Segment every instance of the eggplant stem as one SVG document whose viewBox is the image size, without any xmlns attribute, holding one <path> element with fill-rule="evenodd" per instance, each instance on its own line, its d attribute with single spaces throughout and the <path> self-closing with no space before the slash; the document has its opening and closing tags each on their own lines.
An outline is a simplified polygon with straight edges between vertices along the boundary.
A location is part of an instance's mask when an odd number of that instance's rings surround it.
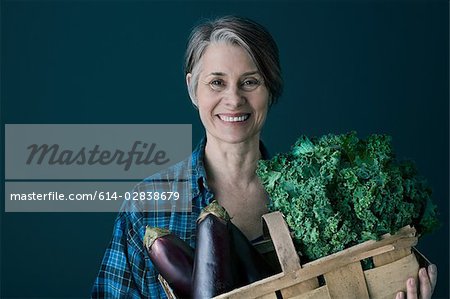
<svg viewBox="0 0 450 299">
<path fill-rule="evenodd" d="M 168 229 L 156 227 L 146 226 L 146 229 L 144 237 L 144 246 L 150 251 L 151 247 L 156 240 L 157 239 L 166 235 L 168 235 L 171 233 Z"/>
<path fill-rule="evenodd" d="M 200 215 L 197 220 L 197 223 L 200 223 L 207 215 L 211 214 L 215 216 L 219 219 L 225 222 L 229 221 L 231 219 L 225 208 L 220 205 L 217 200 L 213 200 L 209 205 L 204 208 L 200 214 Z"/>
</svg>

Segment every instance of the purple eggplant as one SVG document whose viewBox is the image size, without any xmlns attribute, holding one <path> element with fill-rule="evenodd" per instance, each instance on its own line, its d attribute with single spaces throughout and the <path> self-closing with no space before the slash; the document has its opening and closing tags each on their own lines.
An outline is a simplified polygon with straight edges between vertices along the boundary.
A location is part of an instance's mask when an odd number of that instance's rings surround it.
<svg viewBox="0 0 450 299">
<path fill-rule="evenodd" d="M 230 221 L 228 223 L 229 234 L 230 233 L 233 245 L 238 261 L 239 271 L 238 269 L 239 277 L 238 286 L 243 286 L 273 275 L 277 273 L 264 258 L 241 231 Z"/>
<path fill-rule="evenodd" d="M 197 240 L 193 273 L 193 280 L 192 299 L 208 299 L 233 289 L 235 285 L 234 280 L 236 276 L 236 267 L 234 266 L 236 259 L 233 250 L 231 237 L 227 225 L 230 219 L 224 208 L 219 205 L 215 200 L 211 204 L 204 208 L 197 221 Z"/>
<path fill-rule="evenodd" d="M 144 238 L 144 244 L 149 254 L 150 258 L 156 269 L 167 282 L 177 296 L 181 298 L 189 298 L 192 291 L 192 273 L 194 261 L 194 249 L 189 246 L 188 244 L 166 229 L 147 226 Z"/>
</svg>

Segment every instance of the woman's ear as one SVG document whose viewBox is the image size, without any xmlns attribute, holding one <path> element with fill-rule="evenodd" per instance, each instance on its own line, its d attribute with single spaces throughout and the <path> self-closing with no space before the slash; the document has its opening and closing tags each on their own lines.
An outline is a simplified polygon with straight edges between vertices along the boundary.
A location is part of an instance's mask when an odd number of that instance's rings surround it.
<svg viewBox="0 0 450 299">
<path fill-rule="evenodd" d="M 186 84 L 188 89 L 189 89 L 192 77 L 192 74 L 191 73 L 187 73 L 186 76 Z"/>
<path fill-rule="evenodd" d="M 192 103 L 195 108 L 198 109 L 197 104 L 195 99 L 193 90 L 191 85 L 192 81 L 192 73 L 187 73 L 186 76 L 186 83 L 188 92 Z"/>
</svg>

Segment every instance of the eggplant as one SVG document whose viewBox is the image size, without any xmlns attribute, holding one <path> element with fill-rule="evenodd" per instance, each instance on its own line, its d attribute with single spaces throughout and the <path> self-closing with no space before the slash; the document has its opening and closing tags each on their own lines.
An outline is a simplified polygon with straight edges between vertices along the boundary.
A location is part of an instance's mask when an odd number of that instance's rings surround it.
<svg viewBox="0 0 450 299">
<path fill-rule="evenodd" d="M 241 231 L 229 220 L 228 227 L 234 248 L 238 261 L 239 268 L 238 273 L 240 273 L 238 287 L 249 284 L 273 275 L 277 273 L 264 258 Z"/>
<path fill-rule="evenodd" d="M 144 244 L 149 254 L 150 258 L 156 269 L 167 282 L 174 292 L 179 298 L 189 298 L 192 291 L 192 273 L 194 262 L 194 249 L 191 247 L 177 236 L 166 229 L 155 227 L 151 227 L 147 226 L 144 238 Z"/>
<path fill-rule="evenodd" d="M 193 275 L 192 299 L 209 299 L 220 294 L 227 292 L 233 289 L 235 285 L 234 280 L 236 276 L 236 268 L 234 265 L 236 258 L 234 255 L 231 237 L 228 228 L 229 216 L 225 209 L 218 204 L 217 201 L 213 201 L 211 204 L 204 208 L 197 221 L 197 242 L 195 252 Z"/>
</svg>

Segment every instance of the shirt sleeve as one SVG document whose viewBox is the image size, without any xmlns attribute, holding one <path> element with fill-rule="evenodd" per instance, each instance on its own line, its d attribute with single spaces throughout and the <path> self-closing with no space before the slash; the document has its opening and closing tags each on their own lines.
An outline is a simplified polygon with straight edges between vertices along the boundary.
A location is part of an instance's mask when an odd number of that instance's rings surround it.
<svg viewBox="0 0 450 299">
<path fill-rule="evenodd" d="M 141 239 L 138 234 L 139 228 L 133 227 L 127 213 L 121 212 L 116 219 L 112 239 L 104 255 L 99 272 L 92 289 L 91 298 L 167 298 L 157 279 L 157 274 L 149 258 L 146 258 L 146 253 Z"/>
</svg>

